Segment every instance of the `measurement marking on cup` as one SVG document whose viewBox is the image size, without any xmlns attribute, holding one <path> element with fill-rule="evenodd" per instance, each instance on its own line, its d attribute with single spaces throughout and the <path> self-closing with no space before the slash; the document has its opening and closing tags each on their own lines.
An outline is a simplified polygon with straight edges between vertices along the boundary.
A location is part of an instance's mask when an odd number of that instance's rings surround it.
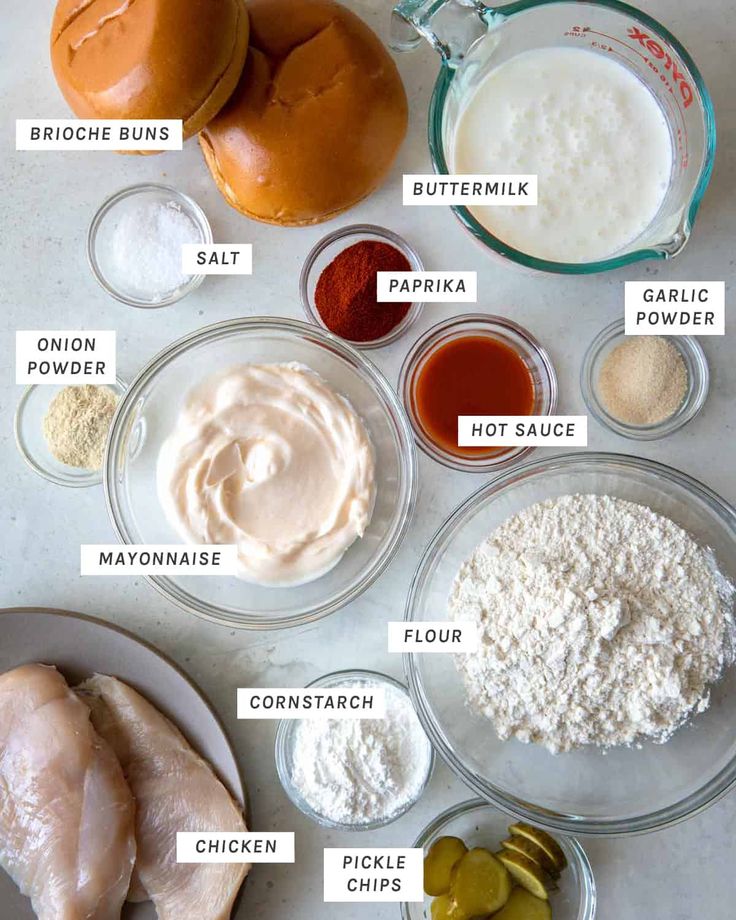
<svg viewBox="0 0 736 920">
<path fill-rule="evenodd" d="M 640 51 L 633 45 L 612 35 L 593 29 L 588 26 L 572 26 L 567 34 L 580 35 L 597 35 L 604 38 L 622 45 L 639 56 L 650 69 L 659 76 L 663 83 L 668 86 L 669 91 L 676 103 L 675 107 L 682 120 L 682 133 L 678 127 L 678 137 L 684 137 L 684 149 L 682 167 L 686 168 L 689 161 L 688 136 L 684 113 L 681 107 L 679 99 L 673 87 L 651 58 Z M 664 53 L 668 62 L 672 62 L 672 66 L 675 66 L 673 53 L 668 48 Z M 625 60 L 625 55 L 621 55 Z"/>
</svg>

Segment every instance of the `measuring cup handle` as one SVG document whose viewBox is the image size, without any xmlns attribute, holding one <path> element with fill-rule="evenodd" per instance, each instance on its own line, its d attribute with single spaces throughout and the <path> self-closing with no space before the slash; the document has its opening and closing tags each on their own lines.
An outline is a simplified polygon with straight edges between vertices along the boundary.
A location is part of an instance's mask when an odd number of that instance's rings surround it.
<svg viewBox="0 0 736 920">
<path fill-rule="evenodd" d="M 453 67 L 459 66 L 475 43 L 487 33 L 492 10 L 480 0 L 403 0 L 399 0 L 392 13 L 390 45 L 393 50 L 401 52 L 414 50 L 424 38 L 438 51 L 447 65 Z"/>
</svg>

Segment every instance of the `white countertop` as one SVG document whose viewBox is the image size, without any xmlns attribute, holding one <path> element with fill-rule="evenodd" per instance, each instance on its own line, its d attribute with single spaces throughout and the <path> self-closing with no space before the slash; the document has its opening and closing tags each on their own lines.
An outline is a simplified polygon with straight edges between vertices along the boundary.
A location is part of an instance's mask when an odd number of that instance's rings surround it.
<svg viewBox="0 0 736 920">
<path fill-rule="evenodd" d="M 0 33 L 0 105 L 2 132 L 0 239 L 0 310 L 2 314 L 0 461 L 5 481 L 1 505 L 0 605 L 56 606 L 102 617 L 141 635 L 177 660 L 215 703 L 234 741 L 251 794 L 256 828 L 297 831 L 296 866 L 261 866 L 254 871 L 237 917 L 265 920 L 335 918 L 397 919 L 397 905 L 323 905 L 322 900 L 322 847 L 326 845 L 411 845 L 419 831 L 442 810 L 470 795 L 442 764 L 420 804 L 386 830 L 357 836 L 321 831 L 295 811 L 280 787 L 273 762 L 274 723 L 235 721 L 235 687 L 301 685 L 337 667 L 371 667 L 401 676 L 401 659 L 387 656 L 385 621 L 401 617 L 407 586 L 424 544 L 454 507 L 485 480 L 483 476 L 450 472 L 420 454 L 418 507 L 410 535 L 385 575 L 354 604 L 311 628 L 261 634 L 231 631 L 204 623 L 169 604 L 141 579 L 79 578 L 79 544 L 114 540 L 100 488 L 67 490 L 41 480 L 21 461 L 12 436 L 12 416 L 22 389 L 14 385 L 14 336 L 17 328 L 118 329 L 118 372 L 129 380 L 158 349 L 199 326 L 232 317 L 269 313 L 302 318 L 296 283 L 303 257 L 326 230 L 359 220 L 384 224 L 414 242 L 429 269 L 476 269 L 479 273 L 479 308 L 508 315 L 529 328 L 551 352 L 560 382 L 561 413 L 584 411 L 577 378 L 583 351 L 595 333 L 622 313 L 625 279 L 734 280 L 736 121 L 733 62 L 736 58 L 736 6 L 728 0 L 694 6 L 684 0 L 644 0 L 643 6 L 683 41 L 701 68 L 715 102 L 720 137 L 716 169 L 689 246 L 673 264 L 646 263 L 621 272 L 587 278 L 529 277 L 494 264 L 470 241 L 449 211 L 404 209 L 400 202 L 402 172 L 431 172 L 426 140 L 426 111 L 439 60 L 428 47 L 398 60 L 411 102 L 410 136 L 385 188 L 329 226 L 289 231 L 247 221 L 227 206 L 212 183 L 196 143 L 188 143 L 184 152 L 144 158 L 100 153 L 15 153 L 14 118 L 26 116 L 63 117 L 68 114 L 51 75 L 46 46 L 53 0 L 7 4 Z M 132 310 L 107 297 L 94 281 L 85 261 L 87 224 L 104 197 L 122 187 L 145 180 L 169 182 L 192 195 L 209 215 L 217 241 L 254 242 L 254 276 L 210 278 L 192 295 L 173 307 L 151 312 Z M 731 920 L 735 913 L 736 797 L 732 795 L 692 820 L 665 832 L 625 841 L 585 840 L 599 888 L 599 920 Z M 639 445 L 609 434 L 591 419 L 589 448 L 637 453 L 675 466 L 699 478 L 732 501 L 736 499 L 733 457 L 736 369 L 730 337 L 702 339 L 714 377 L 707 405 L 695 422 L 663 441 Z M 394 382 L 410 340 L 448 312 L 448 305 L 429 305 L 409 336 L 371 356 Z M 388 0 L 350 2 L 385 38 L 390 6 Z"/>
</svg>

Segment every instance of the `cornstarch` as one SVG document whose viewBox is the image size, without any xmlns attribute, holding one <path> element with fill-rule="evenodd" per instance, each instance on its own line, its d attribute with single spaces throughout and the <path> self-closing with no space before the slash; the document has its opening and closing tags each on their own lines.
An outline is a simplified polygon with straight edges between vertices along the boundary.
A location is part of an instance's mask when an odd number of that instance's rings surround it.
<svg viewBox="0 0 736 920">
<path fill-rule="evenodd" d="M 294 786 L 315 812 L 330 821 L 342 824 L 366 824 L 386 820 L 408 807 L 421 793 L 431 763 L 431 748 L 407 695 L 392 685 L 382 683 L 387 693 L 385 719 L 304 719 L 299 722 L 295 733 L 292 779 Z M 346 681 L 345 687 L 365 687 L 375 685 L 367 680 Z"/>
<path fill-rule="evenodd" d="M 569 495 L 532 505 L 502 523 L 462 566 L 456 577 L 449 602 L 451 617 L 479 622 L 483 638 L 479 651 L 456 657 L 470 707 L 490 718 L 499 737 L 543 744 L 552 752 L 568 751 L 586 745 L 630 745 L 647 739 L 664 743 L 691 714 L 705 710 L 709 704 L 709 687 L 734 660 L 733 585 L 719 573 L 713 555 L 673 521 L 642 505 L 603 495 Z"/>
</svg>

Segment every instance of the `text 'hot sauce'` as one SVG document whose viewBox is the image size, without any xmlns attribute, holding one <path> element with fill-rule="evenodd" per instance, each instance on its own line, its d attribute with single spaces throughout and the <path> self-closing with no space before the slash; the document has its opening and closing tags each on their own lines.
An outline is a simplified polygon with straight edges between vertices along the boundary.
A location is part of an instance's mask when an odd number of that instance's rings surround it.
<svg viewBox="0 0 736 920">
<path fill-rule="evenodd" d="M 510 448 L 478 447 L 458 447 L 458 415 L 528 415 L 533 413 L 535 393 L 532 375 L 526 363 L 516 350 L 497 338 L 486 335 L 467 335 L 447 342 L 432 353 L 418 370 L 414 393 L 416 412 L 427 437 L 442 449 L 457 456 L 468 457 L 491 456 Z"/>
</svg>

